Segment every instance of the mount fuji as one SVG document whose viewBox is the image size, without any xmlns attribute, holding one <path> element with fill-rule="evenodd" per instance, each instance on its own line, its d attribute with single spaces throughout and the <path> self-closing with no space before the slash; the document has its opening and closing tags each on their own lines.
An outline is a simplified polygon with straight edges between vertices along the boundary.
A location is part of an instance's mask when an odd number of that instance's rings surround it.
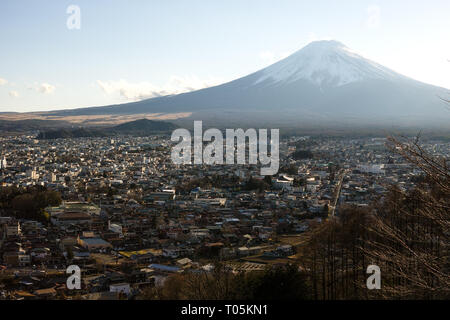
<svg viewBox="0 0 450 320">
<path fill-rule="evenodd" d="M 315 124 L 340 123 L 346 125 L 358 124 L 409 125 L 448 125 L 450 121 L 450 112 L 448 105 L 440 98 L 449 99 L 450 93 L 448 89 L 434 86 L 411 79 L 357 54 L 338 41 L 315 41 L 284 59 L 256 72 L 233 81 L 216 86 L 181 94 L 154 98 L 126 104 L 48 112 L 52 116 L 131 114 L 188 112 L 192 114 L 189 119 L 202 120 L 212 120 L 225 123 L 228 121 L 302 124 L 301 123 Z"/>
</svg>

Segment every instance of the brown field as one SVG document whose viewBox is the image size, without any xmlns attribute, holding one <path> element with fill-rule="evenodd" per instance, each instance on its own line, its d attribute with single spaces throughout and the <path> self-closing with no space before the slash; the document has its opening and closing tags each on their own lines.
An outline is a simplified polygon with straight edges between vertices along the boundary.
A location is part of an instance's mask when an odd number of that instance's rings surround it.
<svg viewBox="0 0 450 320">
<path fill-rule="evenodd" d="M 66 121 L 77 125 L 94 126 L 105 126 L 121 124 L 121 123 L 133 121 L 141 119 L 156 120 L 174 120 L 191 116 L 192 113 L 185 112 L 183 113 L 149 113 L 126 115 L 119 114 L 115 115 L 93 115 L 71 116 L 54 116 L 43 113 L 14 113 L 0 114 L 0 120 L 6 120 L 11 121 L 37 119 L 38 120 L 57 120 Z"/>
</svg>

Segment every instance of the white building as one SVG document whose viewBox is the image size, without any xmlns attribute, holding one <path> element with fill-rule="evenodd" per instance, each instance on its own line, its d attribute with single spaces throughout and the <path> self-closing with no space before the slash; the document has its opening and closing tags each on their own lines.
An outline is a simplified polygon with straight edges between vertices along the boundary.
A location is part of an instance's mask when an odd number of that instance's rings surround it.
<svg viewBox="0 0 450 320">
<path fill-rule="evenodd" d="M 6 236 L 9 237 L 19 236 L 21 233 L 21 229 L 20 224 L 18 221 L 14 221 L 7 224 L 6 229 Z"/>
<path fill-rule="evenodd" d="M 380 174 L 384 174 L 385 172 L 384 168 L 384 164 L 371 164 L 363 165 L 365 164 L 361 164 L 357 166 L 357 169 L 362 172 L 367 173 Z"/>
<path fill-rule="evenodd" d="M 3 157 L 3 158 L 0 162 L 0 169 L 6 169 L 7 165 L 7 162 L 5 157 Z"/>
<path fill-rule="evenodd" d="M 39 175 L 36 171 L 35 169 L 31 170 L 28 170 L 27 172 L 27 176 L 31 178 L 32 180 L 36 180 L 39 179 Z"/>
<path fill-rule="evenodd" d="M 292 190 L 293 184 L 294 178 L 286 176 L 287 175 L 281 175 L 274 183 L 274 187 L 278 189 Z"/>
<path fill-rule="evenodd" d="M 121 225 L 112 223 L 109 220 L 108 223 L 108 230 L 115 233 L 119 234 L 120 237 L 124 236 L 123 235 L 123 230 Z"/>
</svg>

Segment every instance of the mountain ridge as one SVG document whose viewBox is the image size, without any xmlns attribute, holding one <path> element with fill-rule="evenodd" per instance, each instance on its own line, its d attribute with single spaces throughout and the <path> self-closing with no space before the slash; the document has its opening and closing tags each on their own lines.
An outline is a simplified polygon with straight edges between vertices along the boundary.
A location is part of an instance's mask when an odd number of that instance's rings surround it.
<svg viewBox="0 0 450 320">
<path fill-rule="evenodd" d="M 88 137 L 107 137 L 117 135 L 126 135 L 143 136 L 162 133 L 169 133 L 178 127 L 169 122 L 144 119 L 140 119 L 134 121 L 126 122 L 115 126 L 98 128 L 93 127 L 67 128 L 63 128 L 41 131 L 36 138 L 41 139 L 75 138 Z"/>
<path fill-rule="evenodd" d="M 442 123 L 443 118 L 450 120 L 450 113 L 438 96 L 444 97 L 450 94 L 448 89 L 433 86 L 407 77 L 355 53 L 339 42 L 333 40 L 313 42 L 284 59 L 265 68 L 238 79 L 220 85 L 180 94 L 160 97 L 134 102 L 109 106 L 65 110 L 49 112 L 52 116 L 123 114 L 162 112 L 193 112 L 191 118 L 200 120 L 213 118 L 227 120 L 226 111 L 260 114 L 274 112 L 265 118 L 292 121 L 292 119 L 305 117 L 317 121 L 338 121 L 355 118 L 355 121 L 377 121 L 382 124 L 388 121 L 405 124 L 422 123 Z"/>
</svg>

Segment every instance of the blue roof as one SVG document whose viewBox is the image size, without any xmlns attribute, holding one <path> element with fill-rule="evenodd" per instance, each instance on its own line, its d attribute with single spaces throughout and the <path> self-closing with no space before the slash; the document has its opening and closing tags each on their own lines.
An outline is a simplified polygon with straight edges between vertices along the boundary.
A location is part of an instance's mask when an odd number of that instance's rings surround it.
<svg viewBox="0 0 450 320">
<path fill-rule="evenodd" d="M 151 264 L 149 267 L 149 268 L 162 270 L 170 272 L 176 272 L 180 270 L 180 268 L 175 266 L 170 266 L 158 264 Z"/>
</svg>

